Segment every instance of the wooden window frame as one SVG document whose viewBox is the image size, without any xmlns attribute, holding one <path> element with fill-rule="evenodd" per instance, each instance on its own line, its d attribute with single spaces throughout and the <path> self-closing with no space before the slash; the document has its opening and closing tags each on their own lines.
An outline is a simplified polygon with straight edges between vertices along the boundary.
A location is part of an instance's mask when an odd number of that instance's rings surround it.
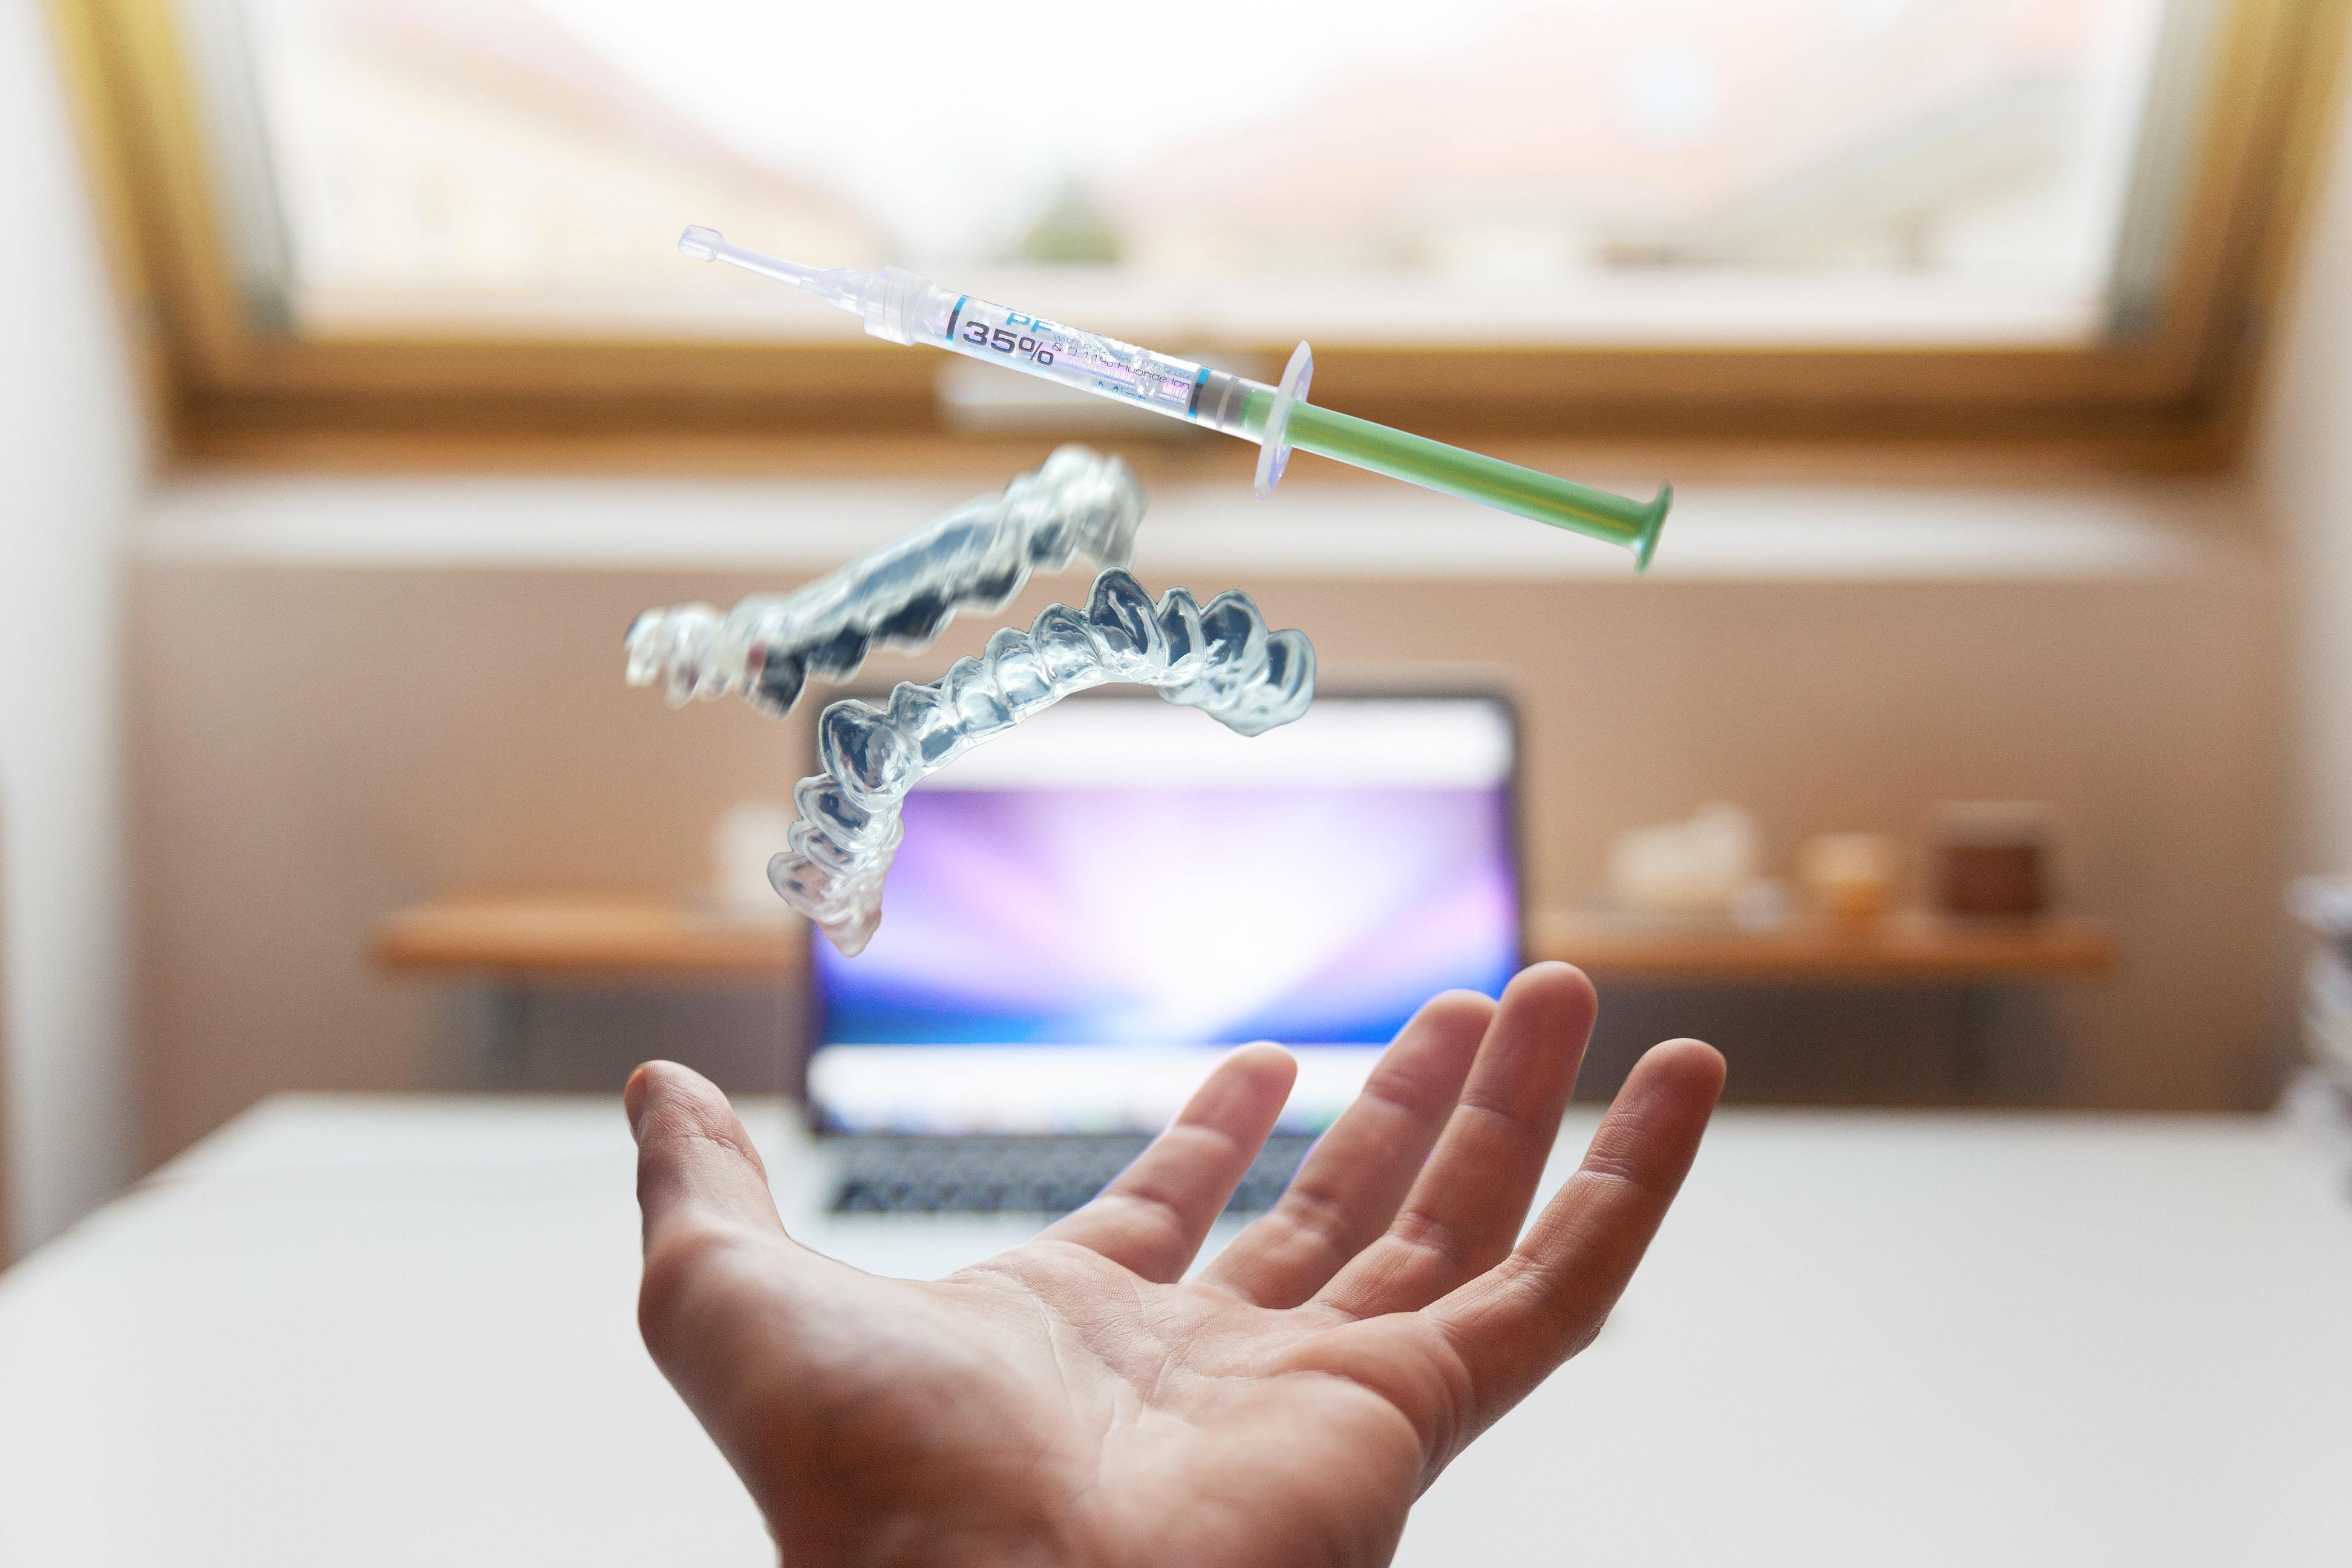
<svg viewBox="0 0 2352 1568">
<path fill-rule="evenodd" d="M 1452 437 L 1524 450 L 1532 444 L 1689 448 L 2055 454 L 2065 466 L 2189 472 L 2230 467 L 2242 447 L 2263 349 L 2329 126 L 2351 0 L 2232 0 L 2221 23 L 2172 261 L 2149 331 L 2097 346 L 1895 349 L 1318 347 L 1318 394 L 1337 406 Z M 623 455 L 735 466 L 883 443 L 911 456 L 971 445 L 940 423 L 931 357 L 870 342 L 821 344 L 373 335 L 296 338 L 261 330 L 241 305 L 201 143 L 198 110 L 168 0 L 47 0 L 138 328 L 154 370 L 156 401 L 175 454 L 193 459 L 384 458 L 410 463 L 530 458 L 604 465 Z"/>
</svg>

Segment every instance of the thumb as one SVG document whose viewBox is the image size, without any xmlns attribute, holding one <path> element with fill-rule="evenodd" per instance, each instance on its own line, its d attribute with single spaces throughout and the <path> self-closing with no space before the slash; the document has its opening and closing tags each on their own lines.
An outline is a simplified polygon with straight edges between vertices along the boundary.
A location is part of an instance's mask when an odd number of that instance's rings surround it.
<svg viewBox="0 0 2352 1568">
<path fill-rule="evenodd" d="M 638 1151 L 637 1194 L 642 1213 L 646 1249 L 652 1253 L 665 1233 L 707 1232 L 739 1226 L 780 1232 L 782 1227 L 760 1156 L 725 1096 L 706 1079 L 679 1064 L 654 1060 L 639 1067 L 624 1088 L 623 1101 Z"/>
</svg>

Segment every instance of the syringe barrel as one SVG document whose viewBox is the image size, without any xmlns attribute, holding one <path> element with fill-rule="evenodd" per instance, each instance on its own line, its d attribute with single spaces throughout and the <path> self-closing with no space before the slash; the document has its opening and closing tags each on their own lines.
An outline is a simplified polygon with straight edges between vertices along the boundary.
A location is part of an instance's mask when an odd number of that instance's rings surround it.
<svg viewBox="0 0 2352 1568">
<path fill-rule="evenodd" d="M 875 276 L 862 312 L 869 333 L 902 343 L 923 342 L 1175 418 L 1200 421 L 1238 436 L 1247 383 L 1198 364 L 939 287 L 921 276 L 887 267 Z M 1216 418 L 1202 418 L 1204 395 L 1213 410 L 1223 411 Z"/>
</svg>

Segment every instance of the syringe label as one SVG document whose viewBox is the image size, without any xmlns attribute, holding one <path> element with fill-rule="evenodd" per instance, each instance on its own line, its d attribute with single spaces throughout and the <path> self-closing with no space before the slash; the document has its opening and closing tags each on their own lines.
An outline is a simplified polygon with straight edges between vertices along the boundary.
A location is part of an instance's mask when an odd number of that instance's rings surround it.
<svg viewBox="0 0 2352 1568">
<path fill-rule="evenodd" d="M 966 296 L 950 315 L 947 344 L 973 358 L 1006 360 L 1014 367 L 1082 390 L 1106 395 L 1180 417 L 1189 416 L 1201 366 Z"/>
</svg>

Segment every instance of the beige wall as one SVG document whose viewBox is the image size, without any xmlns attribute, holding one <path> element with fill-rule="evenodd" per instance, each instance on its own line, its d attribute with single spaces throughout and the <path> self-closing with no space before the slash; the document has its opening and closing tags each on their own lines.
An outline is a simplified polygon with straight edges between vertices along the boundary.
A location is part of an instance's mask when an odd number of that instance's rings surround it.
<svg viewBox="0 0 2352 1568">
<path fill-rule="evenodd" d="M 2329 170 L 2300 271 L 2301 287 L 2282 315 L 2281 341 L 2257 465 L 2286 555 L 2294 623 L 2296 859 L 2298 868 L 2352 877 L 2352 112 L 2340 115 Z"/>
<path fill-rule="evenodd" d="M 1248 585 L 1276 623 L 1308 628 L 1331 681 L 1396 664 L 1499 671 L 1519 690 L 1528 721 L 1528 842 L 1537 899 L 1570 900 L 1593 887 L 1610 835 L 1718 797 L 1746 802 L 1767 822 L 1780 865 L 1810 832 L 1863 826 L 1916 837 L 1935 803 L 1950 796 L 2051 799 L 2064 814 L 2079 902 L 2114 916 L 2126 949 L 2124 974 L 2060 1004 L 2052 1060 L 2021 1074 L 2014 1093 L 2073 1104 L 2179 1107 L 2247 1104 L 2265 1089 L 2282 741 L 2274 580 L 2243 531 L 2239 542 L 2165 552 L 2124 570 L 1902 573 L 1845 579 L 1727 575 L 1330 580 L 1286 571 L 1183 572 L 1197 590 Z M 131 650 L 149 1156 L 166 1155 L 267 1091 L 291 1087 L 392 1088 L 431 1077 L 450 1014 L 424 989 L 377 978 L 366 962 L 370 923 L 402 900 L 464 888 L 679 889 L 701 878 L 709 821 L 739 796 L 782 794 L 800 769 L 802 738 L 729 704 L 677 712 L 619 682 L 619 630 L 645 605 L 775 586 L 779 574 L 610 565 L 325 563 L 210 555 L 164 544 L 134 568 Z M 1874 1033 L 1871 1011 L 1811 1016 L 1825 1046 L 1869 1058 L 1906 1048 Z M 985 626 L 959 629 L 923 668 L 976 647 Z M 1739 1068 L 1744 1044 L 1737 1013 L 1716 1031 Z"/>
</svg>

